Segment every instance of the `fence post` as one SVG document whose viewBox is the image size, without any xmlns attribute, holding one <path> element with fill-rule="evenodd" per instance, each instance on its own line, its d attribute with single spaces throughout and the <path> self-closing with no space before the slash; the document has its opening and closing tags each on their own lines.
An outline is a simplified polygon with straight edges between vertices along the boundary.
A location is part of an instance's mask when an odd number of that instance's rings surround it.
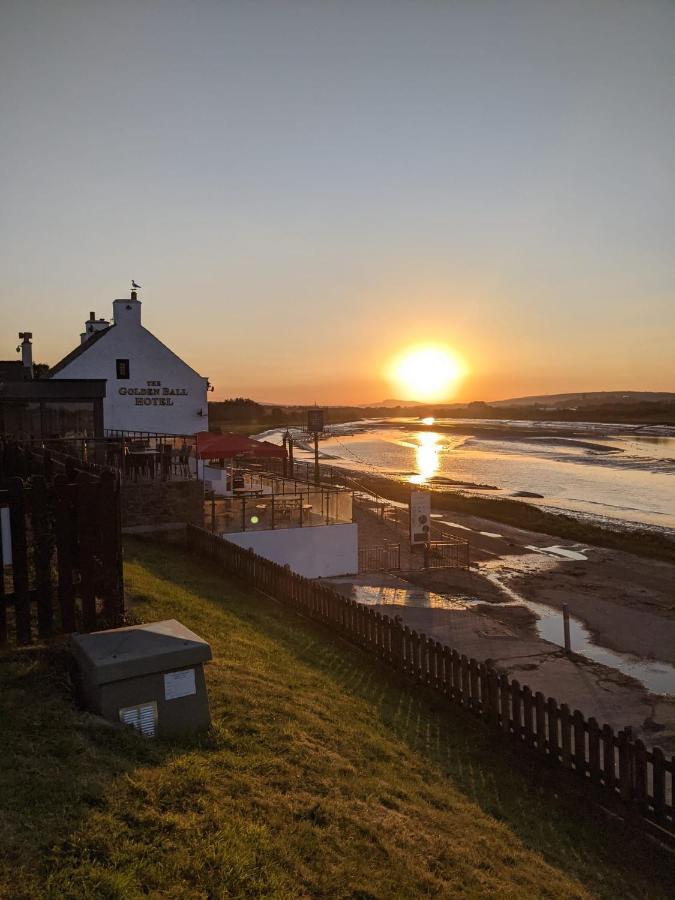
<svg viewBox="0 0 675 900">
<path fill-rule="evenodd" d="M 107 625 L 117 625 L 121 622 L 124 610 L 123 585 L 120 575 L 121 536 L 119 516 L 120 493 L 116 477 L 112 472 L 105 472 L 101 475 L 99 491 L 101 558 L 103 568 L 102 577 L 103 613 Z"/>
<path fill-rule="evenodd" d="M 504 735 L 509 737 L 511 724 L 510 702 L 511 696 L 509 680 L 506 674 L 502 672 L 499 677 L 500 702 L 501 710 L 501 728 Z"/>
<path fill-rule="evenodd" d="M 550 759 L 557 765 L 560 758 L 560 747 L 558 731 L 558 705 L 554 698 L 548 697 L 547 702 L 548 732 L 548 743 Z"/>
<path fill-rule="evenodd" d="M 605 787 L 614 793 L 615 783 L 615 738 L 613 730 L 609 725 L 605 724 L 602 729 L 603 779 Z"/>
<path fill-rule="evenodd" d="M 85 631 L 93 631 L 96 627 L 96 609 L 95 558 L 97 547 L 98 529 L 97 490 L 84 472 L 77 477 L 77 520 L 79 551 L 77 563 L 80 574 L 80 594 L 82 605 L 82 623 Z"/>
<path fill-rule="evenodd" d="M 519 743 L 523 738 L 522 711 L 522 691 L 518 680 L 514 679 L 511 683 L 512 720 L 513 724 L 513 738 Z"/>
<path fill-rule="evenodd" d="M 462 705 L 467 709 L 471 709 L 471 696 L 469 678 L 469 661 L 463 653 L 460 658 L 461 678 L 461 689 Z"/>
<path fill-rule="evenodd" d="M 461 672 L 460 655 L 456 650 L 452 649 L 450 653 L 451 688 L 449 692 L 450 699 L 457 704 L 461 704 Z"/>
<path fill-rule="evenodd" d="M 657 822 L 665 824 L 665 800 L 666 796 L 665 783 L 665 760 L 663 752 L 659 747 L 655 747 L 652 751 L 653 766 L 652 773 L 652 785 L 654 816 Z"/>
<path fill-rule="evenodd" d="M 7 642 L 7 628 L 6 601 L 4 580 L 4 566 L 5 566 L 3 554 L 2 527 L 0 522 L 0 573 L 2 573 L 2 577 L 0 577 L 0 644 Z M 4 458 L 5 448 L 0 443 L 0 469 L 4 469 Z"/>
<path fill-rule="evenodd" d="M 20 477 L 14 477 L 9 480 L 8 488 L 9 492 L 11 537 L 12 547 L 12 565 L 15 606 L 16 631 L 18 643 L 29 644 L 32 638 L 31 629 L 31 612 L 30 608 L 28 562 L 26 533 L 25 492 L 23 483 Z"/>
<path fill-rule="evenodd" d="M 533 738 L 534 734 L 533 730 L 532 719 L 533 705 L 532 694 L 529 686 L 525 685 L 522 689 L 524 721 L 524 734 L 525 742 L 529 748 L 533 745 Z"/>
<path fill-rule="evenodd" d="M 497 672 L 491 665 L 486 665 L 487 698 L 488 718 L 491 729 L 495 732 L 499 731 L 499 686 Z"/>
<path fill-rule="evenodd" d="M 75 514 L 72 503 L 72 494 L 76 487 L 67 484 L 65 475 L 60 474 L 55 477 L 56 531 L 57 564 L 58 568 L 57 590 L 61 616 L 61 627 L 64 632 L 68 633 L 75 630 L 75 618 L 73 576 L 73 551 L 75 543 Z"/>
<path fill-rule="evenodd" d="M 563 604 L 563 614 L 564 636 L 564 644 L 565 652 L 569 655 L 571 652 L 570 627 L 569 616 L 569 609 L 567 604 Z"/>
<path fill-rule="evenodd" d="M 586 762 L 586 756 L 585 723 L 583 715 L 577 708 L 573 714 L 574 761 L 576 773 L 584 775 L 587 767 Z"/>
<path fill-rule="evenodd" d="M 601 780 L 600 751 L 600 729 L 597 721 L 594 717 L 588 718 L 588 762 L 591 781 L 595 784 L 599 784 Z"/>
<path fill-rule="evenodd" d="M 546 718 L 545 699 L 542 693 L 537 691 L 535 695 L 535 707 L 536 737 L 537 751 L 542 755 L 546 755 L 547 748 L 546 731 Z"/>
<path fill-rule="evenodd" d="M 647 752 L 644 743 L 638 738 L 634 743 L 633 752 L 633 801 L 642 815 L 647 814 L 647 799 L 648 795 L 647 782 Z"/>
<path fill-rule="evenodd" d="M 572 767 L 571 715 L 569 707 L 566 703 L 562 703 L 560 707 L 560 722 L 562 755 L 562 763 L 565 768 L 571 769 Z"/>
<path fill-rule="evenodd" d="M 52 634 L 53 625 L 51 562 L 53 550 L 53 535 L 51 511 L 45 478 L 41 476 L 34 476 L 32 480 L 31 495 L 31 518 L 35 575 L 37 596 L 38 631 L 41 638 Z"/>
<path fill-rule="evenodd" d="M 621 799 L 628 804 L 632 800 L 632 765 L 630 740 L 628 732 L 624 729 L 618 733 L 619 779 L 619 787 Z"/>
</svg>

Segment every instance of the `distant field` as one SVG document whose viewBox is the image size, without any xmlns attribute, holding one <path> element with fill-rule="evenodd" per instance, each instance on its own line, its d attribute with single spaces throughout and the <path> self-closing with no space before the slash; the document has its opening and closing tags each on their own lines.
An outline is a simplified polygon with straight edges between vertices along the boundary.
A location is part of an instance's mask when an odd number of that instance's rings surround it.
<svg viewBox="0 0 675 900">
<path fill-rule="evenodd" d="M 595 821 L 563 790 L 557 798 L 533 775 L 460 712 L 413 691 L 360 653 L 258 594 L 215 575 L 170 546 L 135 540 L 127 545 L 125 575 L 135 615 L 145 620 L 175 617 L 211 641 L 215 658 L 206 671 L 214 724 L 211 734 L 180 742 L 152 741 L 102 725 L 74 710 L 61 647 L 6 651 L 0 654 L 0 847 L 0 897 L 262 897 L 388 898 L 437 897 L 668 897 L 673 889 L 671 864 L 658 852 L 604 821 Z"/>
</svg>

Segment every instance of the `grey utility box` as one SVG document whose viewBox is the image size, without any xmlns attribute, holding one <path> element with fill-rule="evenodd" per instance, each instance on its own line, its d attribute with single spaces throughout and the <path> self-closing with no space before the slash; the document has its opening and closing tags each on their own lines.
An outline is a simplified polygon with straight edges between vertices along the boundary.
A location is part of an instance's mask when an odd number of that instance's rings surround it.
<svg viewBox="0 0 675 900">
<path fill-rule="evenodd" d="M 213 657 L 208 643 L 174 619 L 74 636 L 72 640 L 73 651 L 80 671 L 82 692 L 87 708 L 107 719 L 132 725 L 148 736 L 193 732 L 208 728 L 211 719 L 202 664 Z"/>
</svg>

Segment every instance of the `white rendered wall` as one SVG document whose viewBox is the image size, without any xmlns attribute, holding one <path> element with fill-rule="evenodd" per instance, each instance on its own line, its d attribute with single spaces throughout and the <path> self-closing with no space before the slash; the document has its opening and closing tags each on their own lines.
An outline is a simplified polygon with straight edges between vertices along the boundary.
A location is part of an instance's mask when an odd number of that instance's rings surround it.
<svg viewBox="0 0 675 900">
<path fill-rule="evenodd" d="M 199 460 L 197 470 L 197 477 L 204 481 L 205 490 L 211 491 L 220 496 L 231 495 L 232 491 L 228 490 L 228 486 L 230 481 L 230 470 L 208 465 Z"/>
<path fill-rule="evenodd" d="M 292 571 L 309 578 L 326 577 L 358 573 L 358 525 L 354 523 L 237 533 L 224 535 L 225 539 L 281 565 L 289 565 Z"/>
<path fill-rule="evenodd" d="M 52 377 L 56 378 L 107 378 L 106 395 L 103 403 L 104 429 L 155 432 L 170 434 L 191 434 L 208 429 L 207 381 L 140 324 L 140 301 L 118 300 L 114 302 L 115 325 L 81 354 Z M 117 379 L 116 359 L 128 359 L 130 378 Z"/>
</svg>

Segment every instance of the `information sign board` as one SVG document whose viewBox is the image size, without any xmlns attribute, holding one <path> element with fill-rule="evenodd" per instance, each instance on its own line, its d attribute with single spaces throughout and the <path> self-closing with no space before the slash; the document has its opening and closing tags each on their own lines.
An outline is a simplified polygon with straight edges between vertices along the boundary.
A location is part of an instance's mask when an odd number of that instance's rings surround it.
<svg viewBox="0 0 675 900">
<path fill-rule="evenodd" d="M 431 507 L 431 494 L 427 491 L 411 491 L 409 504 L 410 520 L 410 541 L 412 545 L 429 543 L 430 539 Z"/>
</svg>

